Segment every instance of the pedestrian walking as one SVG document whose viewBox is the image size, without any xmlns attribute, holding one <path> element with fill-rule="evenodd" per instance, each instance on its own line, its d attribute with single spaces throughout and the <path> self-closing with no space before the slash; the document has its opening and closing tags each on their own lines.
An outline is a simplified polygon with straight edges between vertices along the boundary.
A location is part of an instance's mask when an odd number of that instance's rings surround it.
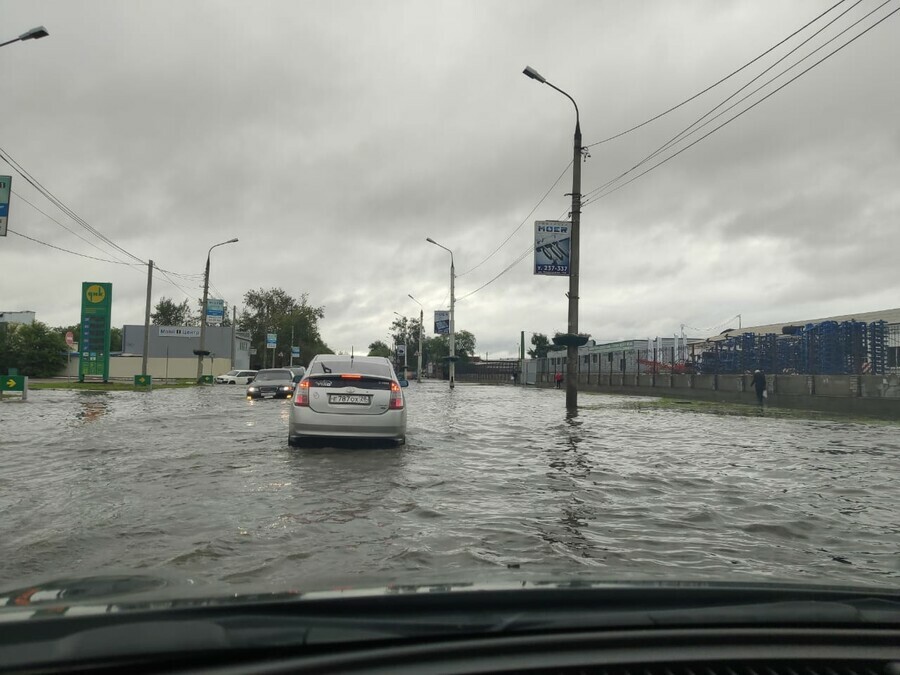
<svg viewBox="0 0 900 675">
<path fill-rule="evenodd" d="M 560 389 L 563 380 L 563 376 L 561 372 L 557 371 L 555 375 L 555 381 L 556 389 Z"/>
<path fill-rule="evenodd" d="M 767 387 L 765 374 L 760 370 L 758 369 L 754 372 L 751 384 L 754 387 L 759 405 L 763 405 L 766 394 Z"/>
</svg>

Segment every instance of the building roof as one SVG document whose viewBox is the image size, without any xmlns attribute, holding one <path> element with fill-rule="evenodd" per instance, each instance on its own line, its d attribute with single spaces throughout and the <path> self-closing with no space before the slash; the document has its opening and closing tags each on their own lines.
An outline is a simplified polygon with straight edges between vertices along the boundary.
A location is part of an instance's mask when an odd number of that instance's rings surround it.
<svg viewBox="0 0 900 675">
<path fill-rule="evenodd" d="M 706 341 L 713 341 L 722 340 L 731 335 L 739 335 L 745 333 L 752 333 L 764 335 L 772 333 L 781 335 L 783 326 L 805 326 L 809 324 L 816 324 L 828 321 L 842 322 L 847 321 L 858 321 L 868 323 L 880 321 L 885 321 L 890 324 L 900 324 L 900 308 L 842 315 L 813 319 L 788 321 L 764 325 L 744 327 L 737 329 L 730 329 L 718 335 L 712 336 Z"/>
</svg>

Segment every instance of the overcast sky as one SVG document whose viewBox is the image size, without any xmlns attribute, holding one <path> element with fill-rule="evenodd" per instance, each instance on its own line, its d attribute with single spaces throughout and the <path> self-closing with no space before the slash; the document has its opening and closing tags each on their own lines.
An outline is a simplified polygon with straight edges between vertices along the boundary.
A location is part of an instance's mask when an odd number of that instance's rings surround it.
<svg viewBox="0 0 900 675">
<path fill-rule="evenodd" d="M 455 252 L 458 327 L 475 333 L 480 355 L 512 356 L 521 332 L 566 331 L 568 279 L 534 276 L 532 253 L 473 295 L 531 247 L 535 220 L 568 217 L 571 170 L 550 190 L 571 159 L 575 109 L 561 94 L 521 74 L 528 64 L 578 101 L 586 146 L 628 129 L 691 97 L 756 57 L 835 4 L 809 1 L 494 1 L 248 2 L 0 0 L 0 42 L 41 24 L 51 36 L 0 48 L 0 147 L 76 213 L 126 251 L 186 277 L 171 276 L 184 291 L 156 274 L 152 298 L 198 299 L 207 248 L 235 236 L 241 241 L 212 251 L 211 293 L 240 308 L 245 290 L 276 286 L 325 308 L 322 337 L 335 350 L 361 349 L 386 336 L 394 314 L 419 315 L 410 292 L 431 312 L 449 302 L 449 254 L 424 241 L 429 236 Z M 660 167 L 583 208 L 580 329 L 601 341 L 674 334 L 685 323 L 694 337 L 740 313 L 744 326 L 898 307 L 900 264 L 900 12 L 756 107 Z M 113 325 L 143 323 L 147 269 L 77 257 L 10 234 L 0 241 L 0 310 L 32 310 L 50 326 L 79 322 L 81 281 L 113 282 Z M 874 9 L 882 1 L 844 2 L 803 33 L 696 100 L 618 139 L 592 147 L 582 167 L 582 193 L 589 193 L 629 169 L 848 8 L 849 13 L 728 102 L 729 106 Z M 74 222 L 2 162 L 0 174 L 13 174 L 10 230 L 86 255 L 127 260 Z M 890 0 L 884 8 L 676 148 L 681 148 L 754 102 L 900 5 Z M 98 251 L 25 203 L 22 197 L 103 250 Z"/>
</svg>

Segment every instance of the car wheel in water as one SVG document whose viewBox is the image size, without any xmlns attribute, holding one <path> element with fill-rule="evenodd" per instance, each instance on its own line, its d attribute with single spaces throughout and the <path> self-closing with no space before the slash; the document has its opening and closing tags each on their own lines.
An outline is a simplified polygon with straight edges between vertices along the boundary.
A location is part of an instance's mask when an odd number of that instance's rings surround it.
<svg viewBox="0 0 900 675">
<path fill-rule="evenodd" d="M 228 384 L 235 385 L 236 383 L 236 381 L 229 381 Z"/>
</svg>

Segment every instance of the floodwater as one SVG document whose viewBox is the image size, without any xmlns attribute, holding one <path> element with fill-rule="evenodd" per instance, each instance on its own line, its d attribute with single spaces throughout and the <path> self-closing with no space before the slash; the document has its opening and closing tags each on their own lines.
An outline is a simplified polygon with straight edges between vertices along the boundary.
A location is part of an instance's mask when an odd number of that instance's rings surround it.
<svg viewBox="0 0 900 675">
<path fill-rule="evenodd" d="M 308 589 L 400 583 L 557 579 L 780 580 L 897 586 L 900 581 L 900 434 L 894 425 L 728 416 L 646 407 L 639 399 L 581 393 L 579 415 L 566 418 L 563 391 L 459 384 L 452 392 L 441 382 L 412 383 L 406 391 L 409 414 L 408 444 L 401 447 L 353 446 L 294 449 L 287 445 L 288 400 L 246 401 L 241 386 L 118 392 L 31 391 L 27 403 L 0 403 L 0 584 L 5 587 L 66 577 L 127 570 L 228 587 L 243 585 Z"/>
</svg>

